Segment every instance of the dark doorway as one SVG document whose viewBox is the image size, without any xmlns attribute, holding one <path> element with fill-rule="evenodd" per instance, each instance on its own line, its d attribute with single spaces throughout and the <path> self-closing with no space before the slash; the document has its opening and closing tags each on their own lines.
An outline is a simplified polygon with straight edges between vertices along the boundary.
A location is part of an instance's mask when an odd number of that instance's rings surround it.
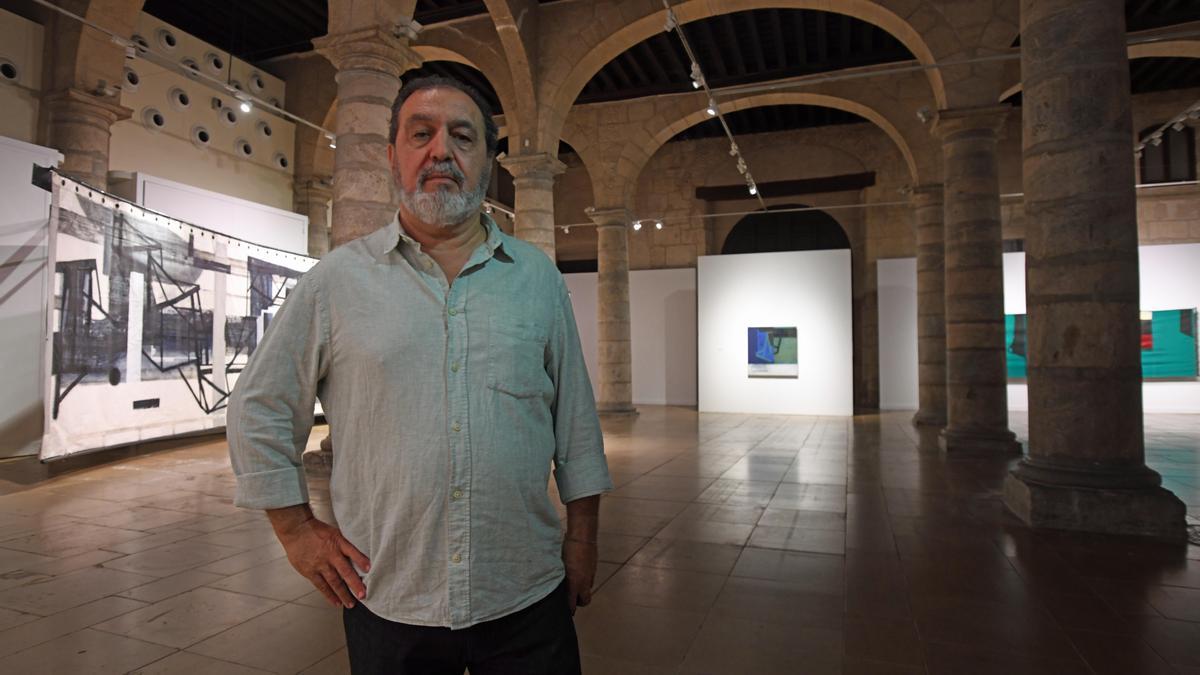
<svg viewBox="0 0 1200 675">
<path fill-rule="evenodd" d="M 845 249 L 851 248 L 849 240 L 844 230 L 830 215 L 821 210 L 803 211 L 786 211 L 787 209 L 806 208 L 802 205 L 782 205 L 770 207 L 768 211 L 747 215 L 736 224 L 723 243 L 721 254 L 737 254 L 787 251 Z"/>
</svg>

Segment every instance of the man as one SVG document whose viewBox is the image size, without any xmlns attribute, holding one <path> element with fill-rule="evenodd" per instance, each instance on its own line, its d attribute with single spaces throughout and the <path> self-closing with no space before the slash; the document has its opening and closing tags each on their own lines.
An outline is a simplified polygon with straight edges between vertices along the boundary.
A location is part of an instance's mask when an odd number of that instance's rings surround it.
<svg viewBox="0 0 1200 675">
<path fill-rule="evenodd" d="M 580 659 L 571 615 L 589 601 L 595 569 L 599 494 L 611 488 L 596 411 L 564 282 L 551 261 L 534 247 L 504 234 L 481 209 L 498 138 L 488 105 L 474 89 L 447 78 L 426 78 L 404 85 L 393 106 L 388 160 L 402 200 L 397 219 L 388 226 L 334 250 L 300 280 L 281 308 L 237 384 L 229 409 L 228 433 L 240 507 L 265 509 L 293 566 L 343 612 L 350 660 L 354 673 L 525 673 L 578 673 Z M 300 462 L 318 396 L 330 424 L 334 459 L 330 488 L 336 527 L 313 518 Z M 552 462 L 558 493 L 568 512 L 565 538 L 546 490 Z"/>
</svg>

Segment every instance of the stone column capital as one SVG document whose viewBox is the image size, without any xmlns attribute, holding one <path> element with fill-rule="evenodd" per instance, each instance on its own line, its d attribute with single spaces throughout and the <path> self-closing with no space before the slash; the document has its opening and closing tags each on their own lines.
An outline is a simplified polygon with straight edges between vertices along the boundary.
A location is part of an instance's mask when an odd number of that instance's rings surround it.
<svg viewBox="0 0 1200 675">
<path fill-rule="evenodd" d="M 996 105 L 940 110 L 933 123 L 931 131 L 935 137 L 943 141 L 947 141 L 960 134 L 968 132 L 982 132 L 998 135 L 1003 128 L 1008 117 L 1014 109 L 1010 104 Z"/>
<path fill-rule="evenodd" d="M 52 116 L 66 115 L 87 117 L 97 122 L 102 122 L 107 126 L 132 117 L 133 110 L 120 104 L 118 98 L 98 96 L 92 93 L 72 87 L 53 92 L 43 97 L 43 104 L 47 106 Z"/>
<path fill-rule="evenodd" d="M 554 177 L 563 173 L 567 166 L 557 158 L 547 153 L 535 153 L 510 156 L 506 156 L 498 161 L 517 181 L 526 180 L 552 181 Z"/>
<path fill-rule="evenodd" d="M 419 67 L 423 61 L 419 54 L 411 48 L 409 37 L 398 36 L 393 29 L 380 25 L 352 31 L 328 34 L 313 40 L 315 50 L 330 61 L 338 71 L 363 70 L 382 73 L 397 78 L 404 72 Z"/>
<path fill-rule="evenodd" d="M 297 198 L 318 201 L 331 201 L 333 194 L 332 177 L 311 175 L 296 177 L 293 183 L 293 188 Z"/>
<path fill-rule="evenodd" d="M 631 221 L 630 214 L 628 210 L 622 207 L 601 207 L 593 206 L 585 209 L 586 214 L 599 228 L 612 227 L 627 227 Z"/>
<path fill-rule="evenodd" d="M 942 203 L 944 198 L 944 186 L 941 184 L 922 184 L 911 188 L 910 200 L 914 206 L 925 206 L 937 203 Z"/>
</svg>

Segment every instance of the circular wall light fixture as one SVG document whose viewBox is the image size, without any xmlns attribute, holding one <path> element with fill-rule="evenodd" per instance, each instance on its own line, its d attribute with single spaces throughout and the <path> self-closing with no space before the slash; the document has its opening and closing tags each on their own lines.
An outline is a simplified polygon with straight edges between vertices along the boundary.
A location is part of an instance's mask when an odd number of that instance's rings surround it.
<svg viewBox="0 0 1200 675">
<path fill-rule="evenodd" d="M 124 67 L 124 78 L 125 84 L 123 89 L 129 92 L 136 92 L 140 84 L 140 76 L 137 71 L 130 67 Z"/>
<path fill-rule="evenodd" d="M 144 124 L 149 128 L 155 130 L 160 130 L 164 128 L 166 124 L 166 118 L 160 111 L 154 108 L 145 108 L 142 113 L 142 119 Z"/>
<path fill-rule="evenodd" d="M 204 58 L 204 62 L 209 69 L 211 71 L 218 74 L 223 72 L 225 66 L 223 57 L 213 52 L 208 52 Z"/>
<path fill-rule="evenodd" d="M 285 170 L 289 167 L 290 163 L 286 155 L 281 152 L 277 152 L 274 156 L 272 161 L 275 166 L 280 169 Z"/>
<path fill-rule="evenodd" d="M 252 72 L 248 80 L 251 91 L 258 93 L 262 91 L 265 87 L 265 83 L 261 75 L 257 72 Z"/>
<path fill-rule="evenodd" d="M 192 128 L 190 136 L 193 143 L 199 146 L 208 146 L 212 140 L 210 132 L 203 125 L 197 125 Z"/>
<path fill-rule="evenodd" d="M 170 90 L 168 97 L 172 105 L 176 110 L 183 111 L 190 107 L 190 97 L 186 91 L 179 87 L 175 87 Z"/>
<path fill-rule="evenodd" d="M 15 82 L 19 79 L 20 73 L 16 65 L 11 60 L 0 58 L 0 77 L 5 81 Z"/>
<path fill-rule="evenodd" d="M 178 38 L 170 31 L 164 28 L 158 30 L 156 34 L 158 43 L 161 47 L 168 51 L 174 51 L 178 45 Z"/>
<path fill-rule="evenodd" d="M 235 126 L 238 120 L 236 112 L 228 107 L 223 107 L 219 113 L 219 117 L 222 123 L 231 127 Z"/>
<path fill-rule="evenodd" d="M 240 138 L 235 143 L 235 149 L 238 155 L 244 157 L 249 157 L 253 155 L 253 149 L 249 142 L 246 139 Z"/>
<path fill-rule="evenodd" d="M 273 135 L 273 131 L 271 127 L 267 122 L 263 121 L 259 121 L 256 126 L 258 132 L 261 136 L 265 138 L 269 138 Z"/>
</svg>

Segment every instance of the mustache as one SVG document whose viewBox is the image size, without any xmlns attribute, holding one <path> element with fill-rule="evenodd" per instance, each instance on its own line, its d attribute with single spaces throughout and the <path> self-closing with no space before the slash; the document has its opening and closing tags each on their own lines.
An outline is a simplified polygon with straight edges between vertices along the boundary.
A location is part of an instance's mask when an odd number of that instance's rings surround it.
<svg viewBox="0 0 1200 675">
<path fill-rule="evenodd" d="M 422 169 L 418 174 L 418 184 L 422 185 L 430 178 L 435 176 L 452 178 L 461 188 L 466 179 L 465 175 L 450 161 L 441 161 L 433 164 Z"/>
</svg>

